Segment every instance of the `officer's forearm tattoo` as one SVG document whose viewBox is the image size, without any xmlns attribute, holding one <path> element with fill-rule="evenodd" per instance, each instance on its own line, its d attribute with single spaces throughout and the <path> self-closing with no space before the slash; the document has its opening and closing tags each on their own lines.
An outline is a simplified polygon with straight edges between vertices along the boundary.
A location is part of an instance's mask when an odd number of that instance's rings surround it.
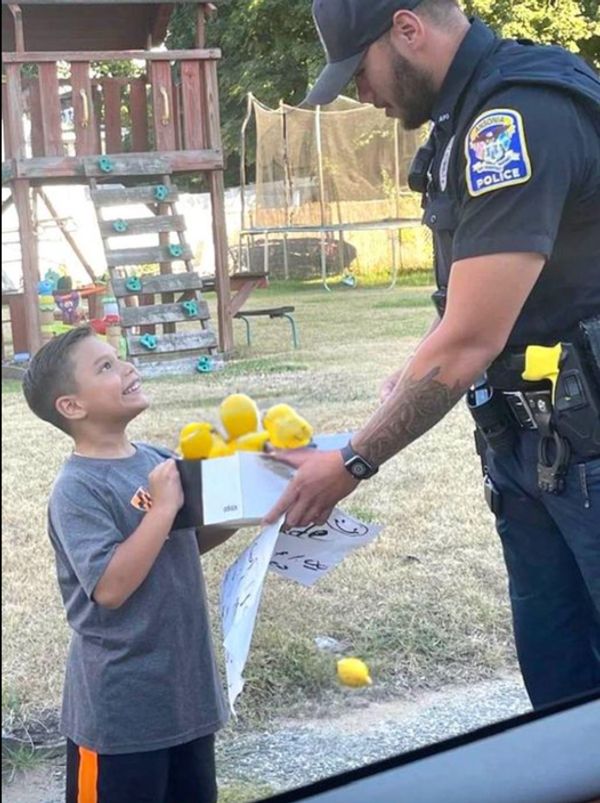
<svg viewBox="0 0 600 803">
<path fill-rule="evenodd" d="M 386 402 L 380 407 L 352 441 L 354 448 L 367 460 L 376 465 L 382 464 L 431 428 L 449 412 L 468 389 L 457 384 L 451 387 L 437 380 L 440 368 L 436 367 L 418 381 L 411 374 L 402 378 Z"/>
</svg>

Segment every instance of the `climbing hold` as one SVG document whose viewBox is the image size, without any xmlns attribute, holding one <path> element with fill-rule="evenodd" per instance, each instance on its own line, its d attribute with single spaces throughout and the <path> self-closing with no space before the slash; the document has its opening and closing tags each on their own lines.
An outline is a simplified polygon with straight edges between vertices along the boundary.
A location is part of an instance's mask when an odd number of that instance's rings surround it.
<svg viewBox="0 0 600 803">
<path fill-rule="evenodd" d="M 141 279 L 137 276 L 131 276 L 127 278 L 125 285 L 127 290 L 133 292 L 137 292 L 141 291 L 142 287 Z"/>
<path fill-rule="evenodd" d="M 157 347 L 157 337 L 154 335 L 146 333 L 140 337 L 139 344 L 144 348 L 151 351 L 155 350 Z"/>
<path fill-rule="evenodd" d="M 45 280 L 38 282 L 37 288 L 37 292 L 39 296 L 51 296 L 54 290 L 54 286 L 52 282 L 48 280 Z"/>
<path fill-rule="evenodd" d="M 206 356 L 201 356 L 198 361 L 196 368 L 197 372 L 202 373 L 207 373 L 212 371 L 212 361 L 210 357 Z"/>
<path fill-rule="evenodd" d="M 189 300 L 182 302 L 182 306 L 185 313 L 188 317 L 193 317 L 198 315 L 198 305 L 197 301 L 193 300 Z"/>
<path fill-rule="evenodd" d="M 56 306 L 55 299 L 53 295 L 38 295 L 38 306 L 41 311 L 54 311 Z"/>
<path fill-rule="evenodd" d="M 107 156 L 101 156 L 98 160 L 97 164 L 101 172 L 106 173 L 110 173 L 114 170 L 114 165 L 111 159 Z"/>
<path fill-rule="evenodd" d="M 154 187 L 154 198 L 158 201 L 164 201 L 168 197 L 169 193 L 169 189 L 166 185 L 160 184 Z"/>
<path fill-rule="evenodd" d="M 168 248 L 170 255 L 175 258 L 181 257 L 183 254 L 183 247 L 179 244 L 169 244 Z"/>
<path fill-rule="evenodd" d="M 123 233 L 127 231 L 129 227 L 127 221 L 121 219 L 117 219 L 113 221 L 112 226 L 113 230 L 118 233 Z"/>
<path fill-rule="evenodd" d="M 73 287 L 73 282 L 71 277 L 67 275 L 61 275 L 57 281 L 56 287 L 56 291 L 64 293 L 72 291 Z"/>
</svg>

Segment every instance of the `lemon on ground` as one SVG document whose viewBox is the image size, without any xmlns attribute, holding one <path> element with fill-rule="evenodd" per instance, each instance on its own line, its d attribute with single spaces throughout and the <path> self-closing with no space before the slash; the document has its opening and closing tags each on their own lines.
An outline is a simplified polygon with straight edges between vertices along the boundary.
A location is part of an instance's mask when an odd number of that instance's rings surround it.
<svg viewBox="0 0 600 803">
<path fill-rule="evenodd" d="M 360 687 L 373 684 L 370 676 L 368 667 L 363 661 L 357 658 L 349 657 L 340 659 L 337 661 L 337 674 L 340 681 L 345 685 L 353 687 Z"/>
</svg>

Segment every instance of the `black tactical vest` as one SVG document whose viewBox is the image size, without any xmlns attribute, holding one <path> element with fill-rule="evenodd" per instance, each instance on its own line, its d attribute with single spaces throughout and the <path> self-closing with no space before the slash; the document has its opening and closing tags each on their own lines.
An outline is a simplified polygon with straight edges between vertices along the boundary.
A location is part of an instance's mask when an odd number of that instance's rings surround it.
<svg viewBox="0 0 600 803">
<path fill-rule="evenodd" d="M 439 291 L 433 296 L 438 310 L 442 314 L 451 269 L 453 236 L 459 222 L 458 181 L 461 171 L 459 159 L 467 131 L 477 113 L 491 96 L 500 89 L 517 85 L 546 85 L 566 92 L 575 97 L 590 115 L 600 136 L 600 79 L 584 62 L 561 48 L 537 45 L 527 41 L 500 40 L 478 20 L 472 35 L 479 37 L 483 55 L 469 83 L 461 96 L 459 108 L 453 110 L 453 130 L 441 130 L 439 126 L 434 127 L 427 142 L 415 157 L 409 182 L 412 189 L 423 191 L 423 221 L 433 232 L 436 281 Z M 568 305 L 565 305 L 565 316 L 559 327 L 565 331 L 540 332 L 537 342 L 554 342 L 571 331 L 575 322 L 568 318 Z M 591 297 L 586 290 L 587 298 L 581 302 L 589 308 L 589 315 L 597 314 L 600 309 L 600 264 L 590 265 L 584 269 L 598 273 L 598 292 Z M 444 187 L 440 186 L 440 166 L 443 159 L 449 160 L 444 172 L 447 177 Z M 535 314 L 535 296 L 521 314 Z M 518 323 L 512 339 L 515 344 L 519 341 Z"/>
</svg>

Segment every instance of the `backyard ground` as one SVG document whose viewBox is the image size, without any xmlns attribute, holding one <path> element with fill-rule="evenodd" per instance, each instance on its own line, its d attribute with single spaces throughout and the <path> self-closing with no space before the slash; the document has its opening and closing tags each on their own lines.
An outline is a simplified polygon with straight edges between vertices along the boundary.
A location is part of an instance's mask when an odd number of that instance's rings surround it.
<svg viewBox="0 0 600 803">
<path fill-rule="evenodd" d="M 512 639 L 501 552 L 483 496 L 469 417 L 461 403 L 439 426 L 384 467 L 377 477 L 360 488 L 342 507 L 363 519 L 385 524 L 381 536 L 309 590 L 274 576 L 268 576 L 246 674 L 246 685 L 239 702 L 239 718 L 232 727 L 240 734 L 262 731 L 283 717 L 297 720 L 336 716 L 348 709 L 363 711 L 365 705 L 407 700 L 452 686 L 474 684 L 514 670 Z M 131 425 L 131 437 L 176 446 L 179 428 L 198 418 L 216 418 L 218 404 L 230 391 L 248 392 L 263 409 L 281 400 L 293 404 L 321 433 L 357 429 L 374 407 L 380 382 L 406 359 L 431 321 L 430 287 L 416 286 L 389 288 L 340 287 L 328 294 L 320 285 L 286 285 L 255 293 L 248 305 L 295 304 L 301 349 L 293 350 L 287 321 L 266 319 L 253 322 L 253 349 L 240 348 L 240 358 L 215 374 L 147 381 L 152 408 Z M 31 723 L 47 723 L 51 731 L 59 702 L 68 636 L 55 581 L 53 559 L 45 531 L 45 502 L 55 473 L 70 449 L 66 437 L 34 418 L 26 408 L 17 383 L 3 383 L 3 732 L 22 732 Z M 371 688 L 350 695 L 336 683 L 334 657 L 315 646 L 320 635 L 348 643 L 348 651 L 368 661 L 374 682 Z M 217 603 L 219 580 L 227 566 L 255 534 L 247 529 L 203 559 L 218 640 Z M 244 787 L 223 800 L 247 800 L 257 796 L 261 786 Z M 235 322 L 237 342 L 244 344 L 243 322 Z M 228 757 L 233 772 L 237 754 Z"/>
</svg>

